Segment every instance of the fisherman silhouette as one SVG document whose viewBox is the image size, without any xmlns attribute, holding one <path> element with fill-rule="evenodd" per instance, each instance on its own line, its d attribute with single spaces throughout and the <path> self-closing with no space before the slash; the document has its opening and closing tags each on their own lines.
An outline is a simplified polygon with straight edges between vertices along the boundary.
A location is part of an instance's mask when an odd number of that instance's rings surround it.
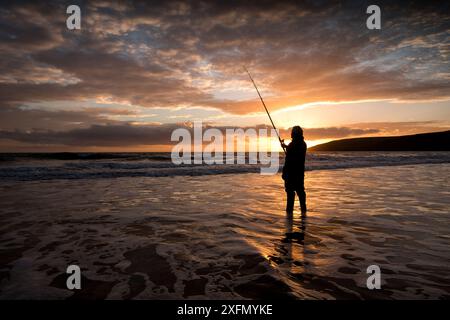
<svg viewBox="0 0 450 320">
<path fill-rule="evenodd" d="M 306 205 L 306 195 L 304 187 L 305 156 L 307 147 L 303 135 L 303 129 L 299 126 L 293 126 L 291 133 L 292 142 L 287 145 L 284 144 L 284 140 L 282 140 L 282 145 L 286 152 L 285 161 L 282 173 L 282 177 L 285 183 L 285 189 L 287 196 L 286 212 L 290 214 L 293 212 L 295 199 L 295 193 L 298 196 L 302 215 L 306 213 L 307 210 Z"/>
</svg>

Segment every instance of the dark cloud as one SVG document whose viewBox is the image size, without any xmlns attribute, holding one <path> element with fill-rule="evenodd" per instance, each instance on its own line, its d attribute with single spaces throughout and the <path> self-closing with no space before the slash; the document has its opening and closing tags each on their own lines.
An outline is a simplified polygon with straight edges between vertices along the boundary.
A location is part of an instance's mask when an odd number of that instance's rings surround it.
<svg viewBox="0 0 450 320">
<path fill-rule="evenodd" d="M 381 132 L 379 129 L 360 129 L 344 127 L 329 127 L 327 128 L 306 128 L 304 131 L 304 135 L 306 139 L 313 140 L 328 139 L 332 138 L 333 139 L 353 136 L 364 136 Z"/>
<path fill-rule="evenodd" d="M 50 130 L 46 131 L 40 130 L 35 130 L 26 132 L 22 131 L 0 131 L 0 138 L 35 144 L 48 145 L 85 146 L 131 146 L 161 144 L 170 144 L 170 134 L 177 127 L 174 125 L 136 126 L 125 124 L 119 124 L 117 125 L 93 125 L 87 128 L 81 128 L 64 131 L 56 131 Z"/>
<path fill-rule="evenodd" d="M 53 116 L 66 125 L 57 130 L 43 129 L 33 129 L 30 119 L 34 117 L 38 119 L 48 117 L 50 112 L 46 113 L 38 110 L 23 110 L 30 122 L 23 125 L 30 125 L 30 129 L 13 130 L 12 128 L 8 130 L 4 129 L 0 130 L 0 147 L 4 152 L 13 149 L 18 151 L 23 144 L 25 150 L 29 150 L 35 147 L 51 150 L 56 146 L 61 148 L 53 150 L 70 150 L 75 147 L 89 148 L 95 152 L 95 148 L 104 148 L 108 150 L 116 148 L 126 148 L 132 151 L 133 147 L 152 146 L 164 146 L 169 147 L 177 142 L 170 141 L 173 131 L 180 128 L 186 129 L 194 136 L 192 122 L 177 123 L 137 125 L 129 123 L 115 122 L 105 122 L 101 124 L 92 124 L 88 126 L 78 127 L 74 124 L 70 125 L 71 121 L 83 121 L 88 124 L 91 119 L 84 119 L 82 114 L 66 112 L 54 112 Z M 387 122 L 357 123 L 339 127 L 309 128 L 303 128 L 305 140 L 338 139 L 342 138 L 380 135 L 387 136 L 412 134 L 426 132 L 443 131 L 449 129 L 449 123 L 444 121 L 425 121 L 421 122 Z M 237 129 L 237 127 L 225 126 L 213 126 L 205 123 L 203 130 L 210 128 L 217 128 L 225 135 L 227 129 Z M 281 137 L 286 139 L 290 137 L 291 128 L 279 130 Z M 269 125 L 261 124 L 253 127 L 240 127 L 245 130 L 249 128 L 260 129 L 271 129 Z M 96 121 L 100 120 L 99 110 L 90 110 L 92 118 Z M 124 110 L 116 110 L 120 114 Z"/>
<path fill-rule="evenodd" d="M 41 109 L 25 108 L 21 108 L 5 105 L 0 108 L 0 129 L 9 131 L 17 129 L 22 131 L 35 130 L 39 131 L 44 130 L 70 130 L 70 129 L 87 127 L 94 124 L 115 124 L 120 122 L 113 119 L 107 116 L 116 115 L 129 115 L 134 113 L 130 110 L 99 108 L 83 108 L 74 111 L 66 110 L 51 111 Z"/>
<path fill-rule="evenodd" d="M 192 125 L 190 123 L 180 124 L 171 124 L 140 125 L 122 124 L 94 125 L 85 128 L 78 128 L 65 131 L 44 130 L 14 131 L 0 131 L 0 139 L 14 140 L 20 142 L 44 145 L 58 145 L 91 147 L 95 146 L 100 147 L 108 146 L 112 147 L 123 146 L 121 147 L 152 145 L 169 145 L 174 143 L 170 141 L 171 134 L 174 130 L 180 128 L 187 129 L 193 137 Z M 356 129 L 345 127 L 333 127 L 331 128 L 305 128 L 304 133 L 306 139 L 312 140 L 328 138 L 339 138 L 353 136 L 360 136 L 380 132 L 376 129 Z M 225 134 L 226 129 L 235 129 L 234 127 L 215 127 Z M 290 133 L 289 129 L 281 131 L 282 136 L 288 138 Z M 270 127 L 264 125 L 260 125 L 253 128 L 257 129 Z M 204 129 L 211 128 L 207 124 Z M 244 131 L 249 127 L 243 127 Z"/>
<path fill-rule="evenodd" d="M 355 123 L 350 126 L 354 129 L 361 129 L 366 130 L 369 128 L 377 128 L 379 135 L 407 135 L 421 133 L 432 132 L 445 131 L 450 129 L 450 123 L 447 121 L 412 121 L 408 122 L 389 122 Z"/>
<path fill-rule="evenodd" d="M 382 11 L 382 31 L 370 31 L 365 28 L 367 1 L 287 2 L 246 1 L 242 4 L 234 1 L 156 2 L 112 2 L 104 1 L 80 2 L 82 9 L 82 31 L 68 31 L 65 27 L 65 2 L 19 2 L 3 4 L 0 13 L 0 102 L 22 104 L 33 101 L 72 100 L 106 97 L 148 107 L 209 106 L 230 112 L 243 114 L 260 110 L 257 100 L 239 101 L 218 98 L 213 92 L 232 86 L 250 86 L 242 71 L 243 63 L 250 67 L 273 109 L 314 101 L 340 101 L 378 99 L 422 100 L 449 98 L 450 86 L 448 79 L 449 31 L 448 3 L 442 2 L 404 2 L 378 1 Z"/>
</svg>

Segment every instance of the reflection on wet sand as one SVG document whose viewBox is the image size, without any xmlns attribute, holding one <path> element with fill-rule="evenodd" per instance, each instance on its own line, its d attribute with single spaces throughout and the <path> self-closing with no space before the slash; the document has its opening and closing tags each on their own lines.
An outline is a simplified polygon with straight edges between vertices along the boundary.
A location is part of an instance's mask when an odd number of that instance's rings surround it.
<svg viewBox="0 0 450 320">
<path fill-rule="evenodd" d="M 300 268 L 304 266 L 306 262 L 305 250 L 305 242 L 304 244 L 306 225 L 306 215 L 301 215 L 299 219 L 294 219 L 294 213 L 286 213 L 285 224 L 285 231 L 279 243 L 276 243 L 273 254 L 269 256 L 269 260 L 277 265 L 283 265 L 283 269 L 285 269 L 289 272 L 298 272 Z"/>
<path fill-rule="evenodd" d="M 241 174 L 223 175 L 218 180 L 207 176 L 191 177 L 125 178 L 78 181 L 57 180 L 34 182 L 0 183 L 0 201 L 3 205 L 0 214 L 0 298 L 109 299 L 234 299 L 238 298 L 381 299 L 450 298 L 449 246 L 450 222 L 448 211 L 448 164 L 308 172 L 306 178 L 309 206 L 307 216 L 302 217 L 297 210 L 289 217 L 284 212 L 284 193 L 279 176 L 268 177 L 257 174 Z M 65 271 L 68 264 L 80 264 L 86 286 L 82 293 L 76 294 L 64 287 Z M 366 286 L 366 268 L 373 263 L 379 265 L 382 272 L 382 290 L 368 290 Z"/>
</svg>

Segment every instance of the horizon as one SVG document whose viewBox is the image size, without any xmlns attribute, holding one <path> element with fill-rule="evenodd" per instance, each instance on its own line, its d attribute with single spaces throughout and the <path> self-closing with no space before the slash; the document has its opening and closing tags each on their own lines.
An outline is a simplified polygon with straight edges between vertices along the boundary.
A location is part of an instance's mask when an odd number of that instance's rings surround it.
<svg viewBox="0 0 450 320">
<path fill-rule="evenodd" d="M 369 30 L 366 26 L 366 2 L 293 4 L 285 2 L 260 6 L 251 2 L 234 6 L 214 2 L 182 3 L 96 3 L 75 1 L 81 8 L 81 30 L 69 30 L 66 26 L 66 7 L 60 2 L 45 4 L 26 2 L 6 4 L 0 14 L 3 27 L 0 71 L 0 152 L 169 152 L 171 147 L 170 134 L 177 128 L 186 128 L 194 121 L 202 121 L 210 127 L 258 127 L 271 125 L 248 77 L 241 67 L 248 66 L 283 138 L 289 138 L 289 128 L 297 124 L 305 128 L 305 139 L 309 147 L 335 140 L 362 137 L 398 136 L 450 130 L 450 110 L 449 51 L 444 3 L 438 6 L 415 2 L 410 4 L 381 2 L 381 30 Z"/>
<path fill-rule="evenodd" d="M 6 152 L 0 151 L 0 154 L 4 154 L 37 153 L 171 153 L 171 150 L 161 151 L 92 151 L 74 150 L 69 151 L 50 151 L 46 152 L 38 151 L 28 151 L 10 152 Z M 372 136 L 358 137 L 346 138 L 331 140 L 323 143 L 319 143 L 311 145 L 307 145 L 308 150 L 315 147 L 339 141 L 350 140 L 354 139 L 375 138 L 391 138 L 412 136 L 426 134 L 439 133 L 450 132 L 450 130 L 445 130 L 443 131 L 436 131 L 396 136 Z M 341 151 L 311 150 L 310 150 L 310 152 L 343 152 Z M 223 149 L 216 149 L 215 152 L 222 153 L 226 152 L 225 148 Z M 245 153 L 257 153 L 259 150 L 250 151 L 246 150 Z M 193 150 L 191 154 L 202 153 L 202 151 L 195 152 Z M 397 151 L 389 151 L 392 152 L 406 152 L 403 150 L 399 150 Z M 385 152 L 383 151 L 368 151 L 371 152 Z M 202 147 L 203 148 L 209 144 L 203 144 Z M 360 151 L 353 150 L 350 152 L 358 152 Z M 240 151 L 235 150 L 234 153 L 238 153 Z M 413 150 L 412 150 L 409 152 L 418 152 Z M 278 150 L 271 150 L 276 151 L 283 153 Z M 170 149 L 171 149 L 173 145 L 170 145 Z M 434 150 L 437 151 L 444 151 L 442 150 Z M 366 152 L 365 150 L 360 152 Z M 288 142 L 289 140 L 285 140 Z"/>
</svg>

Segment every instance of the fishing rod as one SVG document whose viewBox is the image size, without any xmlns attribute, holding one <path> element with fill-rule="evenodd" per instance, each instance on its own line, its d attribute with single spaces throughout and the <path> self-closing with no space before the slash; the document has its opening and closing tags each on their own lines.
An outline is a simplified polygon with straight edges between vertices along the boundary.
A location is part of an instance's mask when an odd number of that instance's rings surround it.
<svg viewBox="0 0 450 320">
<path fill-rule="evenodd" d="M 260 99 L 267 114 L 274 129 L 276 133 L 282 148 L 285 154 L 286 154 L 286 152 L 284 144 L 280 137 L 277 129 L 266 106 L 266 105 L 260 93 L 256 84 L 251 75 L 245 66 L 244 65 L 244 70 L 246 71 L 256 90 Z"/>
</svg>

